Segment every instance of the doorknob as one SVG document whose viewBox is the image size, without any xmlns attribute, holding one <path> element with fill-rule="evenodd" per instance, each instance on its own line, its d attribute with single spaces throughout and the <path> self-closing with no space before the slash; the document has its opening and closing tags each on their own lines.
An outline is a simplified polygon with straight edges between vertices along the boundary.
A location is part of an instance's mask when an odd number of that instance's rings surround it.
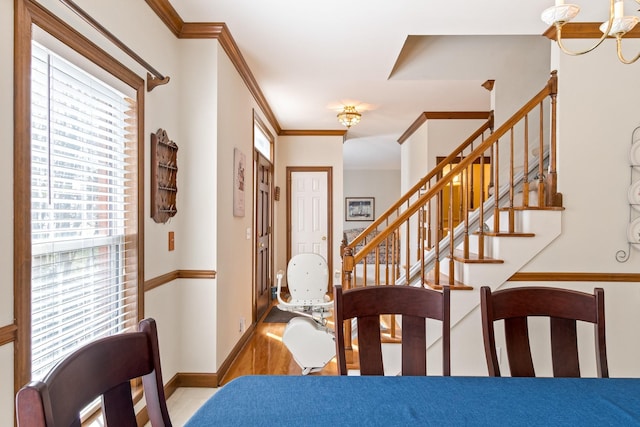
<svg viewBox="0 0 640 427">
<path fill-rule="evenodd" d="M 264 243 L 260 243 L 260 247 L 263 248 L 265 247 L 265 244 Z"/>
<path fill-rule="evenodd" d="M 324 241 L 328 239 L 327 238 L 326 236 L 322 236 L 322 240 Z"/>
</svg>

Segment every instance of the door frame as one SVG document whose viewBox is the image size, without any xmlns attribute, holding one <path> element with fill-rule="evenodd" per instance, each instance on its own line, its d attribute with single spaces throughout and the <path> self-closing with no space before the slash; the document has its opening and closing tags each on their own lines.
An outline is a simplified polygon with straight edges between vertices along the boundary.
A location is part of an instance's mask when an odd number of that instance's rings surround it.
<svg viewBox="0 0 640 427">
<path fill-rule="evenodd" d="M 258 262 L 257 258 L 259 247 L 259 240 L 257 234 L 259 218 L 257 216 L 258 207 L 257 207 L 259 188 L 258 163 L 260 158 L 263 158 L 266 162 L 270 164 L 269 201 L 269 226 L 270 230 L 269 243 L 270 247 L 268 264 L 269 272 L 269 288 L 274 285 L 274 268 L 275 264 L 274 253 L 275 236 L 274 221 L 274 181 L 275 177 L 274 138 L 272 134 L 255 110 L 253 112 L 253 148 L 252 146 L 253 158 L 252 164 L 253 170 L 253 231 L 252 244 L 253 248 L 252 255 L 252 323 L 257 323 L 258 319 L 258 303 L 259 283 L 257 274 Z M 256 126 L 269 142 L 269 154 L 270 158 L 268 158 L 256 148 L 255 142 L 256 140 L 255 130 Z M 269 294 L 269 303 L 267 310 L 272 302 Z"/>
<path fill-rule="evenodd" d="M 258 310 L 260 277 L 258 277 L 258 254 L 260 250 L 260 240 L 258 234 L 258 224 L 261 219 L 257 217 L 259 209 L 258 205 L 260 193 L 259 186 L 259 172 L 261 160 L 269 165 L 269 203 L 267 215 L 268 215 L 268 224 L 269 234 L 268 238 L 269 252 L 269 258 L 266 264 L 268 270 L 267 279 L 267 298 L 268 300 L 266 312 L 271 302 L 270 289 L 274 284 L 274 185 L 274 167 L 273 163 L 258 151 L 254 149 L 254 190 L 255 194 L 254 207 L 254 211 L 253 274 L 253 313 L 254 321 L 257 321 L 259 316 Z"/>
<path fill-rule="evenodd" d="M 297 172 L 325 172 L 327 175 L 327 257 L 327 263 L 329 271 L 329 287 L 328 291 L 332 293 L 333 285 L 333 189 L 332 184 L 333 180 L 332 173 L 333 168 L 330 166 L 311 166 L 307 167 L 303 166 L 288 166 L 286 169 L 287 196 L 286 203 L 286 260 L 288 265 L 291 255 L 291 209 L 292 205 L 291 198 L 291 174 Z"/>
</svg>

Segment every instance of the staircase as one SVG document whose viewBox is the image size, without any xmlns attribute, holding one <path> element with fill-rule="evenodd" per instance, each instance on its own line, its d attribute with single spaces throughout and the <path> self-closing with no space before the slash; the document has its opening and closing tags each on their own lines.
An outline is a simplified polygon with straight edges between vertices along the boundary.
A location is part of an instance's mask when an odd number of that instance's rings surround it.
<svg viewBox="0 0 640 427">
<path fill-rule="evenodd" d="M 351 242 L 343 241 L 342 250 L 343 265 L 342 282 L 343 289 L 371 285 L 399 285 L 422 286 L 439 289 L 448 284 L 452 292 L 451 321 L 452 328 L 479 305 L 479 286 L 489 286 L 496 290 L 561 234 L 562 195 L 557 192 L 555 121 L 557 77 L 554 71 L 546 86 L 498 129 L 493 133 L 493 116 L 373 223 Z M 483 169 L 486 161 L 490 163 L 491 172 L 488 181 L 484 174 L 475 177 L 471 165 L 480 164 Z M 479 180 L 481 194 L 473 194 L 474 180 Z M 459 201 L 454 200 L 454 180 L 459 189 Z M 542 160 L 530 155 L 530 151 L 544 154 Z M 530 117 L 534 117 L 534 125 L 530 126 Z M 456 224 L 452 229 L 443 224 Z"/>
<path fill-rule="evenodd" d="M 470 312 L 479 305 L 479 287 L 484 286 L 489 286 L 494 290 L 500 288 L 511 276 L 517 272 L 561 234 L 562 209 L 533 209 L 517 211 L 516 216 L 517 228 L 523 235 L 504 233 L 506 234 L 493 236 L 485 240 L 485 252 L 492 259 L 500 261 L 487 263 L 455 261 L 456 277 L 464 284 L 472 287 L 472 291 L 458 292 L 452 298 L 451 313 L 451 324 L 452 328 Z M 447 258 L 440 262 L 447 264 L 451 261 Z"/>
</svg>

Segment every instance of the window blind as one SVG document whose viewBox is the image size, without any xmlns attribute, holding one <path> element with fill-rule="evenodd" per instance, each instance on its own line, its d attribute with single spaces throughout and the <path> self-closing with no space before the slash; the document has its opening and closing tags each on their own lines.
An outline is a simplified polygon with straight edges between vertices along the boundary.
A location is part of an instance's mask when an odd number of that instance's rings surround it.
<svg viewBox="0 0 640 427">
<path fill-rule="evenodd" d="M 136 249 L 132 236 L 137 232 L 136 171 L 135 101 L 67 61 L 34 41 L 32 45 L 31 156 L 31 234 L 32 238 L 31 317 L 32 379 L 42 378 L 59 360 L 90 341 L 126 330 L 136 323 L 137 292 Z"/>
</svg>

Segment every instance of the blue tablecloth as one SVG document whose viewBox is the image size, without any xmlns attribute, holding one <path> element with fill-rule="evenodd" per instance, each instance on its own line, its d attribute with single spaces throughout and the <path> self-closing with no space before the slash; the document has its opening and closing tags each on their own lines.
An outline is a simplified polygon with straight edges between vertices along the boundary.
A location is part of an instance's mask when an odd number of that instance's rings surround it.
<svg viewBox="0 0 640 427">
<path fill-rule="evenodd" d="M 185 427 L 220 426 L 361 426 L 475 426 L 619 426 L 640 425 L 640 379 L 603 379 L 452 377 L 422 377 L 272 376 L 246 376 L 237 378 L 224 386 L 201 407 L 187 423 Z"/>
</svg>

